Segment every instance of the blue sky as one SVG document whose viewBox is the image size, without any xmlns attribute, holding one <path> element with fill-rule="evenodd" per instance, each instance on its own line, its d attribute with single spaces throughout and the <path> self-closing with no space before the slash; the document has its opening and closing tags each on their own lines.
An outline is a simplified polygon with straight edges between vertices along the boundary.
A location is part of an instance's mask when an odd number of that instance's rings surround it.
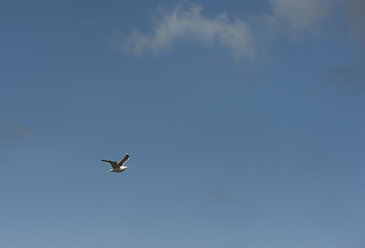
<svg viewBox="0 0 365 248">
<path fill-rule="evenodd" d="M 28 1 L 16 0 L 0 2 L 0 67 L 0 198 L 0 248 L 39 247 L 132 247 L 238 247 L 359 248 L 365 246 L 364 151 L 365 144 L 364 39 L 364 5 L 362 0 L 327 0 L 193 1 Z M 109 173 L 100 159 L 119 160 L 128 151 L 130 155 L 129 169 L 121 174 Z"/>
</svg>

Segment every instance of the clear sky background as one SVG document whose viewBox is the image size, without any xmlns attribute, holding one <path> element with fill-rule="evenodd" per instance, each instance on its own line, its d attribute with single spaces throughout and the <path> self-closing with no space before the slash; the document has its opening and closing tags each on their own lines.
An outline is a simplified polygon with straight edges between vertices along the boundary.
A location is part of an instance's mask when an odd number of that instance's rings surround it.
<svg viewBox="0 0 365 248">
<path fill-rule="evenodd" d="M 307 248 L 365 248 L 365 110 L 365 46 L 365 2 L 361 0 L 263 0 L 131 1 L 43 1 L 4 0 L 0 4 L 0 248 L 98 248 L 186 247 Z M 99 159 L 120 160 L 127 151 L 130 155 L 129 169 L 122 174 L 108 173 L 109 166 Z"/>
</svg>

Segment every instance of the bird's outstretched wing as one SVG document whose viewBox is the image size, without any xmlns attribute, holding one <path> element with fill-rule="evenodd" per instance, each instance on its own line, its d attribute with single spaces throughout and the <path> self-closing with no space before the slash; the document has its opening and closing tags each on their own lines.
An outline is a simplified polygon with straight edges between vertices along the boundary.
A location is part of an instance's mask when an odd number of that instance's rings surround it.
<svg viewBox="0 0 365 248">
<path fill-rule="evenodd" d="M 101 161 L 109 163 L 112 167 L 114 169 L 119 167 L 117 162 L 116 161 L 102 160 Z"/>
<path fill-rule="evenodd" d="M 122 166 L 127 160 L 128 162 L 129 156 L 129 155 L 130 154 L 126 153 L 125 157 L 121 160 L 118 162 L 118 166 Z"/>
</svg>

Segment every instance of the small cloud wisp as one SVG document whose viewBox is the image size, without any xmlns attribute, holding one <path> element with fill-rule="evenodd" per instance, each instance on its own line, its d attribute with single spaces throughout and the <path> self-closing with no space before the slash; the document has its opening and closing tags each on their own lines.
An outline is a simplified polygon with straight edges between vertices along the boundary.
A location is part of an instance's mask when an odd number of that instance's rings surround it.
<svg viewBox="0 0 365 248">
<path fill-rule="evenodd" d="M 196 40 L 205 44 L 211 44 L 218 43 L 230 49 L 235 58 L 239 59 L 243 57 L 250 59 L 253 57 L 253 44 L 251 31 L 247 23 L 239 19 L 232 21 L 228 18 L 226 14 L 221 14 L 214 18 L 204 17 L 201 13 L 201 8 L 198 6 L 194 6 L 186 10 L 180 7 L 176 8 L 170 12 L 164 13 L 154 27 L 152 35 L 147 35 L 143 34 L 138 31 L 134 31 L 123 41 L 121 48 L 125 51 L 131 51 L 138 55 L 146 50 L 151 50 L 157 53 L 163 50 L 173 47 L 175 42 L 179 39 Z"/>
</svg>

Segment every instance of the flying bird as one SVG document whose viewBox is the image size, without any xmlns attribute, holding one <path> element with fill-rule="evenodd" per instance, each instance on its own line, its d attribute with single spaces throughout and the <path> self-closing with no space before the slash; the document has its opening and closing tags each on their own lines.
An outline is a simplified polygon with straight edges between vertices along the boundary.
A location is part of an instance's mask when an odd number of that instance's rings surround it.
<svg viewBox="0 0 365 248">
<path fill-rule="evenodd" d="M 108 171 L 110 172 L 115 172 L 117 173 L 122 172 L 128 168 L 128 167 L 123 164 L 128 161 L 129 157 L 129 155 L 130 154 L 126 153 L 125 157 L 121 160 L 119 162 L 107 160 L 101 160 L 101 161 L 109 163 L 112 167 L 113 168 Z"/>
</svg>

